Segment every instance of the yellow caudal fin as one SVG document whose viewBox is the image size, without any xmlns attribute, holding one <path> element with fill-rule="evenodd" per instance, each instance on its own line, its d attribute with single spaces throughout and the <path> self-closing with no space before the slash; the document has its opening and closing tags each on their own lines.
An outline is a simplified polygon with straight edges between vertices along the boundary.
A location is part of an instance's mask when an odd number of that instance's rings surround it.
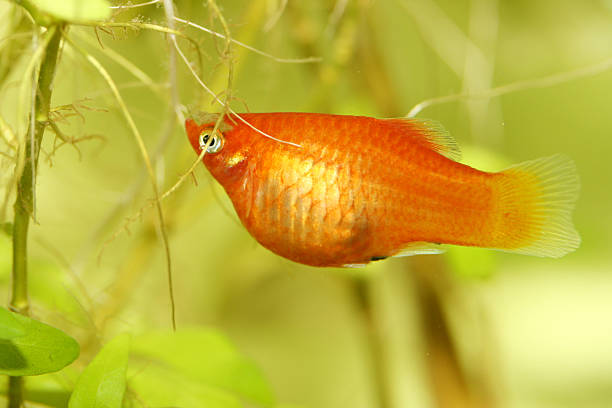
<svg viewBox="0 0 612 408">
<path fill-rule="evenodd" d="M 515 165 L 499 173 L 498 196 L 498 204 L 496 210 L 493 244 L 493 248 L 510 252 L 547 257 L 558 258 L 576 249 L 580 244 L 580 237 L 573 225 L 571 217 L 580 186 L 579 179 L 573 161 L 564 155 L 555 155 Z"/>
</svg>

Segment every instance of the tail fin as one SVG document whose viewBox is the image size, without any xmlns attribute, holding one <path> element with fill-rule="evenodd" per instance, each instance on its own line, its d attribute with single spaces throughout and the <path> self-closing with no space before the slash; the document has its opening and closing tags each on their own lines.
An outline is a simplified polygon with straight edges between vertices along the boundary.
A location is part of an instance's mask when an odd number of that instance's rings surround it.
<svg viewBox="0 0 612 408">
<path fill-rule="evenodd" d="M 494 247 L 504 251 L 546 257 L 558 258 L 576 249 L 580 244 L 580 237 L 573 225 L 571 216 L 580 188 L 580 183 L 573 161 L 564 155 L 555 155 L 515 165 L 499 173 L 499 191 L 498 212 L 499 216 L 496 221 Z"/>
</svg>

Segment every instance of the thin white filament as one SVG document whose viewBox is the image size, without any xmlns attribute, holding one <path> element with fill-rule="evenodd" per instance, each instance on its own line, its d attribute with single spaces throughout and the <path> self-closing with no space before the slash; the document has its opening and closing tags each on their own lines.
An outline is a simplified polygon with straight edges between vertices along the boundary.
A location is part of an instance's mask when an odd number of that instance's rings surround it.
<svg viewBox="0 0 612 408">
<path fill-rule="evenodd" d="M 178 45 L 176 39 L 173 39 L 174 46 L 182 59 L 196 80 L 214 99 L 218 103 L 222 106 L 226 108 L 232 115 L 236 117 L 242 122 L 258 133 L 272 140 L 276 141 L 280 143 L 291 145 L 296 147 L 301 148 L 301 145 L 291 142 L 282 140 L 274 137 L 258 129 L 243 118 L 231 108 L 218 98 L 216 94 L 201 80 L 184 54 Z"/>
<path fill-rule="evenodd" d="M 265 52 L 250 46 L 237 40 L 230 38 L 230 41 L 242 47 L 260 55 L 270 58 L 278 62 L 287 63 L 306 63 L 319 62 L 323 59 L 319 57 L 311 57 L 295 59 L 283 58 L 277 57 Z M 174 20 L 185 24 L 203 31 L 219 38 L 226 40 L 228 38 L 224 35 L 219 33 L 197 24 L 174 16 Z"/>
<path fill-rule="evenodd" d="M 162 0 L 152 0 L 147 2 L 135 4 L 131 4 L 114 6 L 110 6 L 109 8 L 114 9 L 125 9 L 136 8 L 155 4 L 160 2 Z"/>
</svg>

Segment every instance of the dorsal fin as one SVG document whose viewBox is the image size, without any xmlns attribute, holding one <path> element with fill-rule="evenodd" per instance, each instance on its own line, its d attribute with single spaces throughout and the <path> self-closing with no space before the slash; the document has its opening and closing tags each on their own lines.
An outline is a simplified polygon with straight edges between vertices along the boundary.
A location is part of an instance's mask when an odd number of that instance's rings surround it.
<svg viewBox="0 0 612 408">
<path fill-rule="evenodd" d="M 417 119 L 395 118 L 384 120 L 405 132 L 416 141 L 420 142 L 426 147 L 452 160 L 457 161 L 461 160 L 461 152 L 456 141 L 442 125 L 437 121 L 425 119 Z"/>
</svg>

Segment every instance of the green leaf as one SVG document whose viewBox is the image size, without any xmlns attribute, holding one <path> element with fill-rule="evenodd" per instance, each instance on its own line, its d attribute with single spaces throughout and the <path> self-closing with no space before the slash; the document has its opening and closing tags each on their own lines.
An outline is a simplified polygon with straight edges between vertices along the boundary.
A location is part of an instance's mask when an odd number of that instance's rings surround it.
<svg viewBox="0 0 612 408">
<path fill-rule="evenodd" d="M 0 307 L 0 339 L 10 339 L 24 335 L 25 331 L 23 325 L 19 323 L 19 321 L 13 317 L 13 313 L 10 312 L 6 309 Z"/>
<path fill-rule="evenodd" d="M 142 402 L 151 407 L 178 407 L 201 408 L 245 408 L 238 396 L 222 389 L 213 387 L 197 380 L 175 369 L 160 364 L 139 362 L 134 365 L 134 370 L 130 376 L 130 389 L 134 391 L 134 395 L 139 395 Z M 134 406 L 142 405 L 135 402 Z M 130 369 L 134 364 L 130 363 Z"/>
<path fill-rule="evenodd" d="M 69 402 L 69 408 L 121 408 L 123 397 L 125 391 L 130 339 L 129 335 L 124 334 L 116 337 L 105 346 L 85 369 L 78 380 Z"/>
<path fill-rule="evenodd" d="M 232 408 L 242 406 L 241 400 L 260 406 L 273 406 L 274 399 L 271 389 L 257 366 L 250 360 L 240 354 L 224 335 L 213 329 L 190 329 L 169 333 L 151 333 L 135 339 L 133 345 L 133 355 L 145 364 L 134 378 L 132 383 L 137 393 L 141 395 L 156 396 L 154 401 L 146 401 L 150 405 L 177 405 L 181 401 L 180 405 Z M 198 403 L 184 400 L 184 388 L 189 388 L 192 395 L 199 395 Z M 150 384 L 157 384 L 153 390 Z M 173 400 L 168 397 L 175 398 L 180 400 Z"/>
<path fill-rule="evenodd" d="M 60 330 L 27 317 L 15 313 L 11 314 L 23 328 L 24 334 L 9 340 L 0 338 L 0 374 L 15 376 L 21 376 L 36 375 L 58 371 L 75 360 L 79 354 L 79 346 L 77 342 Z"/>
<path fill-rule="evenodd" d="M 108 19 L 111 14 L 110 5 L 107 0 L 89 0 L 85 1 L 81 0 L 30 0 L 23 3 L 29 3 L 35 7 L 38 11 L 46 14 L 56 19 L 71 22 L 85 23 L 99 21 Z M 26 7 L 31 11 L 32 7 Z"/>
</svg>

